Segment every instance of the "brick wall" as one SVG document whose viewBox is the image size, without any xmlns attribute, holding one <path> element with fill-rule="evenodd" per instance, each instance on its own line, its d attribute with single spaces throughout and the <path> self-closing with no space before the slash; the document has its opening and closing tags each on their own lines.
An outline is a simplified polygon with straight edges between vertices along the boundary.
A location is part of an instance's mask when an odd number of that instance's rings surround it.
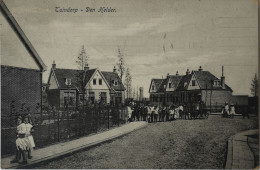
<svg viewBox="0 0 260 170">
<path fill-rule="evenodd" d="M 224 102 L 228 102 L 230 103 L 232 99 L 232 93 L 230 91 L 222 90 L 202 90 L 202 101 L 207 103 L 205 104 L 208 106 L 209 106 L 211 102 L 211 106 L 222 104 L 226 103 Z"/>
<path fill-rule="evenodd" d="M 4 117 L 10 115 L 10 105 L 12 101 L 15 101 L 15 105 L 18 111 L 23 103 L 25 103 L 25 107 L 29 107 L 32 112 L 35 112 L 35 108 L 38 103 L 41 104 L 41 95 L 42 77 L 41 72 L 38 70 L 29 69 L 7 66 L 1 66 L 1 109 L 2 117 Z"/>
</svg>

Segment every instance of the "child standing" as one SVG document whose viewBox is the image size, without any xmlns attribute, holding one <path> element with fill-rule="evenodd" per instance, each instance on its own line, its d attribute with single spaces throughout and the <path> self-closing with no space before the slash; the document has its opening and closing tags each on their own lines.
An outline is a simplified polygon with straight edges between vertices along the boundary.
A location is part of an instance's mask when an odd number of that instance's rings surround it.
<svg viewBox="0 0 260 170">
<path fill-rule="evenodd" d="M 22 164 L 27 164 L 27 158 L 25 153 L 30 146 L 30 142 L 29 142 L 28 138 L 25 137 L 26 129 L 25 123 L 23 122 L 24 120 L 20 115 L 17 119 L 17 131 L 16 148 L 16 155 L 15 159 L 10 162 L 12 163 L 19 162 L 21 156 L 22 154 L 23 160 Z"/>
<path fill-rule="evenodd" d="M 25 122 L 26 130 L 25 136 L 27 137 L 30 143 L 30 147 L 28 149 L 28 159 L 32 159 L 31 152 L 35 146 L 34 140 L 32 134 L 31 136 L 32 126 L 33 128 L 30 116 L 26 116 L 28 117 L 25 117 L 25 121 L 23 122 Z"/>
</svg>

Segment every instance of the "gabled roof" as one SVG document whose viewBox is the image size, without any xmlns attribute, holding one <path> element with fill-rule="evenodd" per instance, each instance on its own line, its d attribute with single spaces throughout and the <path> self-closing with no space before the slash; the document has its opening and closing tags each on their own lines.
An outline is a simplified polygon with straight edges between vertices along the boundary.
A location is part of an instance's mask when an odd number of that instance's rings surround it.
<svg viewBox="0 0 260 170">
<path fill-rule="evenodd" d="M 124 91 L 125 89 L 125 88 L 120 78 L 117 73 L 111 72 L 107 72 L 103 71 L 100 73 L 102 73 L 106 80 L 109 84 L 111 88 L 112 88 L 116 91 Z M 115 86 L 112 82 L 113 79 L 114 81 L 117 80 L 118 82 L 118 86 Z"/>
<path fill-rule="evenodd" d="M 217 87 L 213 86 L 213 81 L 216 80 L 220 80 L 208 71 L 193 71 L 193 72 L 195 75 L 199 83 L 201 89 L 222 89 L 222 87 Z M 228 90 L 232 91 L 232 90 L 229 86 L 225 84 L 225 89 Z"/>
<path fill-rule="evenodd" d="M 68 87 L 65 83 L 65 78 L 70 79 L 71 79 L 71 83 L 72 83 L 70 88 L 78 89 L 81 93 L 81 87 L 80 85 L 81 75 L 82 77 L 85 72 L 85 84 L 89 81 L 91 77 L 96 70 L 97 69 L 92 69 L 87 71 L 72 69 L 63 69 L 57 68 L 53 70 L 57 79 L 59 86 L 59 88 L 68 88 Z"/>
<path fill-rule="evenodd" d="M 158 88 L 157 92 L 165 92 L 168 79 L 167 81 L 167 79 L 163 79 L 161 82 L 159 89 Z"/>
<path fill-rule="evenodd" d="M 171 81 L 172 85 L 177 88 L 177 87 L 180 82 L 182 78 L 182 76 L 178 75 L 170 75 L 168 79 L 168 81 Z"/>
<path fill-rule="evenodd" d="M 150 91 L 153 81 L 155 86 L 156 92 L 159 92 L 160 87 L 164 79 L 152 79 L 151 82 L 149 91 Z"/>
<path fill-rule="evenodd" d="M 185 75 L 181 76 L 181 79 L 178 86 L 176 90 L 187 90 L 189 83 L 192 77 L 192 74 L 187 74 L 189 75 Z"/>
<path fill-rule="evenodd" d="M 46 66 L 31 43 L 13 16 L 2 0 L 0 0 L 0 10 L 12 28 L 25 47 L 39 67 L 41 71 L 46 71 Z"/>
<path fill-rule="evenodd" d="M 93 75 L 97 70 L 98 69 L 91 69 L 86 71 L 74 69 L 66 69 L 56 68 L 51 70 L 54 72 L 58 82 L 59 86 L 59 88 L 64 89 L 62 88 L 66 89 L 68 88 L 66 84 L 65 83 L 65 78 L 70 79 L 71 79 L 72 83 L 70 88 L 73 89 L 78 89 L 80 93 L 82 91 L 80 83 L 82 76 L 85 76 L 84 82 L 84 86 L 88 83 Z M 123 91 L 125 90 L 124 86 L 121 81 L 119 76 L 115 73 L 111 72 L 101 72 L 105 79 L 108 83 L 111 88 L 116 91 Z M 113 80 L 118 80 L 118 86 L 114 86 L 111 82 Z"/>
<path fill-rule="evenodd" d="M 222 89 L 221 85 L 220 87 L 213 86 L 213 81 L 216 80 L 220 80 L 208 71 L 204 71 L 200 70 L 202 71 L 192 71 L 192 73 L 191 74 L 183 75 L 171 75 L 166 79 L 152 79 L 151 82 L 150 89 L 153 81 L 156 87 L 156 93 L 165 92 L 165 89 L 166 91 L 165 85 L 167 85 L 168 81 L 172 80 L 171 81 L 176 88 L 177 85 L 176 91 L 178 91 L 187 90 L 191 80 L 192 76 L 194 75 L 200 87 L 200 89 L 205 89 L 224 90 L 228 90 L 232 92 L 232 90 L 226 83 L 225 85 L 225 89 Z"/>
</svg>

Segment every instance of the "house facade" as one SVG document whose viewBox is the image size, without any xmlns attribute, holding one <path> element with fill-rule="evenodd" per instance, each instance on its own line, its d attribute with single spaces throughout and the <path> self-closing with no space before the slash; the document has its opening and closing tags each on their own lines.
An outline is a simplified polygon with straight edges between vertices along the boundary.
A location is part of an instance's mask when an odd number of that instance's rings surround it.
<svg viewBox="0 0 260 170">
<path fill-rule="evenodd" d="M 87 66 L 84 67 L 84 70 L 66 69 L 56 68 L 56 64 L 54 63 L 51 69 L 48 81 L 49 86 L 48 93 L 48 101 L 49 105 L 59 108 L 73 107 L 81 105 L 88 103 L 92 103 L 100 102 L 108 104 L 113 103 L 124 103 L 124 93 L 125 89 L 123 85 L 121 80 L 116 72 L 116 70 L 114 67 L 113 72 L 102 72 L 97 68 L 91 69 Z"/>
<path fill-rule="evenodd" d="M 0 5 L 1 11 L 0 15 L 1 31 L 1 87 L 1 116 L 2 120 L 11 116 L 17 116 L 17 112 L 18 114 L 22 105 L 27 108 L 34 113 L 42 111 L 40 110 L 35 110 L 36 107 L 41 105 L 42 83 L 42 72 L 46 70 L 46 67 L 42 60 L 20 27 L 15 19 L 6 6 L 3 1 L 0 1 Z M 10 126 L 4 123 L 9 121 L 2 121 L 2 126 Z"/>
<path fill-rule="evenodd" d="M 234 98 L 232 96 L 232 90 L 225 82 L 224 71 L 222 66 L 222 75 L 220 79 L 216 77 L 208 71 L 204 71 L 201 67 L 197 70 L 193 70 L 191 73 L 188 69 L 185 75 L 179 75 L 178 72 L 174 75 L 169 75 L 164 79 L 152 79 L 149 91 L 150 95 L 150 99 L 151 103 L 158 105 L 162 105 L 164 104 L 168 105 L 175 104 L 182 104 L 191 105 L 200 101 L 202 101 L 208 106 L 212 106 L 222 104 L 226 102 L 232 102 Z"/>
</svg>

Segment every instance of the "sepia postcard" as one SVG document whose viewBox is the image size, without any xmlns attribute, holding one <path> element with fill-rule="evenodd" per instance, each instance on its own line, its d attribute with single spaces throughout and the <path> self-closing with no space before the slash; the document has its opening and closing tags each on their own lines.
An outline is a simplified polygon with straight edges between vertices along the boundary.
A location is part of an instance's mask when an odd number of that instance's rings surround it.
<svg viewBox="0 0 260 170">
<path fill-rule="evenodd" d="M 1 168 L 6 169 L 213 169 L 259 169 L 259 118 L 258 81 L 259 35 L 258 18 L 259 0 L 48 0 L 0 0 L 0 47 L 1 69 Z"/>
</svg>

